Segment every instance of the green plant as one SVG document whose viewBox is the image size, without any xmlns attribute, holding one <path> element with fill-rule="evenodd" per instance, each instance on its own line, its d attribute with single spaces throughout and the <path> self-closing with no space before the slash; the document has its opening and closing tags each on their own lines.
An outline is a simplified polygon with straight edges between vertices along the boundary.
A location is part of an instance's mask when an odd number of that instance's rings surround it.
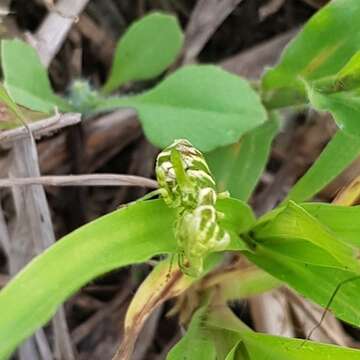
<svg viewBox="0 0 360 360">
<path fill-rule="evenodd" d="M 162 199 L 137 202 L 98 219 L 66 236 L 44 253 L 35 259 L 0 292 L 0 308 L 7 310 L 0 318 L 0 358 L 6 358 L 20 342 L 51 317 L 58 305 L 88 281 L 115 268 L 145 261 L 157 255 L 169 255 L 168 259 L 160 262 L 138 290 L 128 310 L 125 325 L 124 345 L 119 349 L 118 358 L 128 358 L 143 323 L 154 308 L 165 300 L 191 290 L 190 286 L 199 286 L 201 296 L 185 336 L 168 354 L 168 360 L 187 359 L 360 359 L 360 351 L 299 340 L 281 338 L 253 332 L 237 319 L 225 305 L 229 299 L 242 298 L 279 286 L 283 282 L 335 314 L 340 319 L 360 328 L 360 265 L 357 258 L 360 246 L 360 206 L 348 207 L 318 203 L 305 203 L 344 169 L 360 152 L 359 97 L 360 91 L 359 72 L 360 28 L 355 20 L 360 19 L 360 4 L 358 0 L 333 0 L 309 21 L 284 52 L 279 64 L 265 73 L 255 90 L 245 81 L 214 66 L 201 65 L 185 67 L 168 76 L 152 89 L 133 96 L 104 96 L 127 81 L 144 80 L 159 75 L 175 58 L 180 49 L 182 36 L 175 20 L 169 16 L 154 14 L 137 23 L 125 34 L 118 47 L 110 77 L 99 94 L 83 83 L 75 83 L 71 99 L 63 99 L 53 93 L 45 71 L 31 48 L 17 40 L 2 42 L 2 59 L 5 89 L 16 103 L 35 111 L 50 112 L 56 106 L 65 111 L 80 111 L 85 114 L 130 106 L 137 110 L 146 135 L 156 146 L 167 147 L 176 139 L 187 139 L 195 148 L 186 142 L 177 143 L 160 154 L 156 170 Z M 283 203 L 257 220 L 251 208 L 246 204 L 265 166 L 272 140 L 279 130 L 279 109 L 300 104 L 332 112 L 339 129 L 316 162 L 291 190 Z M 258 266 L 249 270 L 232 271 L 227 278 L 212 271 L 221 261 L 225 251 L 241 253 Z M 170 38 L 162 40 L 170 46 L 154 51 L 146 50 L 147 35 L 159 29 Z M 217 187 L 200 152 L 194 148 L 205 152 L 212 172 L 217 180 Z M 217 194 L 228 189 L 233 198 L 221 198 Z M 178 266 L 169 266 L 171 256 L 179 258 Z M 9 100 L 1 88 L 0 97 Z M 144 60 L 147 55 L 152 60 L 147 64 Z M 201 172 L 192 177 L 190 171 Z"/>
</svg>

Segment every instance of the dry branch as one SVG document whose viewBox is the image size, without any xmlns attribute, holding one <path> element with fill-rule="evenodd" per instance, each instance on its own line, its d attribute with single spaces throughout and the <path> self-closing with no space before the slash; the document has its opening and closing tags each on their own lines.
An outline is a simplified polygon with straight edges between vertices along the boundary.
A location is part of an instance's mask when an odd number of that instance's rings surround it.
<svg viewBox="0 0 360 360">
<path fill-rule="evenodd" d="M 157 188 L 157 182 L 150 179 L 138 176 L 111 174 L 89 174 L 87 175 L 77 175 L 55 176 L 45 176 L 21 178 L 0 179 L 0 187 L 27 186 L 35 185 L 52 186 L 135 186 L 153 188 Z"/>
</svg>

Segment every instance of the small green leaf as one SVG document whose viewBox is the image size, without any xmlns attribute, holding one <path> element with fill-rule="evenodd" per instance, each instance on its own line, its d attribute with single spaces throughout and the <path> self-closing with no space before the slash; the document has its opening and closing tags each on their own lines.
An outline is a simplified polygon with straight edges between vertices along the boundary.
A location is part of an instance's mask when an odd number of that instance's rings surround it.
<svg viewBox="0 0 360 360">
<path fill-rule="evenodd" d="M 235 143 L 246 132 L 262 124 L 267 118 L 266 112 L 260 101 L 259 97 L 246 81 L 215 66 L 203 65 L 201 66 L 189 66 L 182 68 L 167 78 L 153 89 L 140 95 L 126 98 L 116 98 L 104 99 L 97 109 L 99 111 L 109 110 L 119 107 L 132 107 L 137 110 L 144 129 L 145 134 L 152 143 L 162 148 L 166 147 L 176 139 L 183 138 L 188 140 L 201 151 L 208 152 L 218 147 Z"/>
<path fill-rule="evenodd" d="M 45 113 L 49 113 L 53 111 L 55 106 L 65 111 L 70 109 L 64 100 L 55 95 L 51 87 L 49 79 L 46 70 L 41 63 L 36 51 L 29 45 L 19 40 L 2 40 L 1 45 L 1 54 L 2 66 L 4 77 L 4 85 L 13 100 L 18 104 L 33 110 Z"/>
<path fill-rule="evenodd" d="M 294 186 L 289 193 L 285 201 L 290 200 L 301 202 L 309 199 L 317 193 L 327 185 L 357 158 L 360 153 L 360 139 L 357 137 L 339 130 L 327 145 L 317 160 L 306 173 Z"/>
<path fill-rule="evenodd" d="M 246 243 L 238 236 L 250 230 L 254 225 L 256 221 L 255 216 L 251 208 L 245 203 L 239 200 L 230 198 L 232 199 L 218 200 L 216 206 L 217 210 L 227 215 L 224 218 L 220 220 L 220 225 L 225 228 L 231 237 L 231 241 L 226 250 L 233 251 L 237 251 L 248 250 Z"/>
<path fill-rule="evenodd" d="M 349 60 L 360 48 L 360 28 L 358 24 L 360 17 L 360 2 L 356 0 L 333 0 L 314 15 L 306 24 L 303 29 L 289 45 L 284 52 L 278 65 L 274 68 L 267 71 L 262 80 L 265 102 L 277 106 L 287 106 L 296 103 L 306 103 L 306 93 L 304 85 L 301 79 L 312 80 L 334 75 L 340 71 Z"/>
<path fill-rule="evenodd" d="M 171 350 L 168 354 L 166 360 L 188 360 L 197 359 L 216 360 L 216 355 L 214 345 L 208 335 L 204 326 L 204 318 L 206 315 L 207 309 L 206 305 L 197 310 L 192 319 L 188 329 L 185 335 Z"/>
<path fill-rule="evenodd" d="M 103 89 L 103 93 L 109 93 L 129 81 L 143 80 L 150 79 L 162 73 L 176 58 L 183 44 L 183 35 L 179 24 L 174 16 L 167 15 L 160 13 L 153 13 L 132 24 L 117 45 L 112 68 L 108 79 Z"/>
<path fill-rule="evenodd" d="M 274 118 L 266 122 L 262 125 L 250 131 L 243 136 L 238 143 L 217 149 L 207 154 L 206 158 L 210 168 L 215 177 L 219 193 L 225 191 L 229 191 L 231 196 L 247 202 L 263 172 L 267 162 L 273 138 L 278 133 L 279 127 L 279 121 Z"/>
</svg>

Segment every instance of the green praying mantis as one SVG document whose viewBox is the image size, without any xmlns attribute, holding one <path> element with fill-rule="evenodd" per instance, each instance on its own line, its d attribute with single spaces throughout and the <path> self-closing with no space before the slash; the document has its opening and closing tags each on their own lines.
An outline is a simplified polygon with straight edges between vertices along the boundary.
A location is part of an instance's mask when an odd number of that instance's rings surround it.
<svg viewBox="0 0 360 360">
<path fill-rule="evenodd" d="M 161 195 L 168 206 L 176 209 L 175 235 L 178 247 L 178 261 L 180 269 L 187 275 L 194 277 L 199 276 L 203 270 L 204 257 L 211 252 L 224 250 L 230 242 L 230 235 L 220 227 L 219 220 L 224 216 L 214 208 L 218 198 L 224 198 L 229 196 L 227 192 L 218 194 L 216 190 L 216 185 L 209 168 L 201 152 L 194 147 L 188 140 L 180 139 L 175 141 L 158 155 L 156 163 L 156 176 L 160 187 L 156 192 Z"/>
</svg>

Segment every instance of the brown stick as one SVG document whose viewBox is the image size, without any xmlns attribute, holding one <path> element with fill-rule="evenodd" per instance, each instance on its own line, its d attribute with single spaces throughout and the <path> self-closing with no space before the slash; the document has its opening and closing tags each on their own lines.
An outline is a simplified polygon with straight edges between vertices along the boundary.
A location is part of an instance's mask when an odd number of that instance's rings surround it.
<svg viewBox="0 0 360 360">
<path fill-rule="evenodd" d="M 150 179 L 138 176 L 111 174 L 90 174 L 88 175 L 77 175 L 55 176 L 45 176 L 21 178 L 0 179 L 0 187 L 27 186 L 35 185 L 54 186 L 136 186 L 152 188 L 157 188 L 157 182 Z"/>
</svg>

